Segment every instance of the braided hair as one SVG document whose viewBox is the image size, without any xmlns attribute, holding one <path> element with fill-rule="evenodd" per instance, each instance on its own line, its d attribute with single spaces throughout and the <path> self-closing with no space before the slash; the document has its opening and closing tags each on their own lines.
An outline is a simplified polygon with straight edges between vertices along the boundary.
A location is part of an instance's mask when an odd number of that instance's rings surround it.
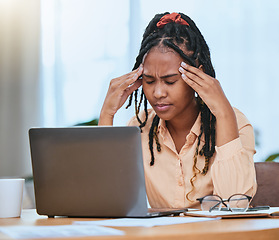
<svg viewBox="0 0 279 240">
<path fill-rule="evenodd" d="M 215 78 L 215 72 L 211 62 L 211 60 L 209 48 L 204 38 L 194 22 L 187 16 L 182 13 L 179 13 L 182 19 L 186 21 L 189 25 L 187 26 L 171 22 L 165 24 L 162 28 L 158 28 L 156 23 L 164 16 L 170 13 L 168 12 L 161 14 L 157 14 L 149 23 L 143 35 L 140 50 L 133 68 L 133 70 L 138 68 L 142 62 L 145 55 L 153 47 L 160 45 L 171 48 L 179 54 L 184 61 L 188 62 L 188 64 L 198 68 L 197 63 L 203 66 L 203 69 L 205 73 Z M 200 133 L 198 137 L 198 141 L 194 158 L 193 170 L 194 174 L 190 181 L 193 187 L 186 197 L 192 192 L 194 187 L 193 182 L 199 172 L 204 175 L 207 173 L 210 159 L 213 155 L 215 151 L 215 125 L 216 119 L 207 106 L 197 94 L 197 100 L 201 115 L 201 122 Z M 130 96 L 127 108 L 132 105 L 133 96 L 135 100 L 135 104 L 136 116 L 139 123 L 139 127 L 142 128 L 146 125 L 148 117 L 147 104 L 147 99 L 142 90 L 139 103 L 137 99 L 139 89 L 136 89 Z M 157 147 L 157 151 L 160 153 L 161 149 L 157 134 L 157 130 L 160 118 L 156 115 L 154 116 L 149 132 L 149 147 L 151 155 L 150 166 L 155 164 L 153 145 L 155 140 Z M 198 155 L 205 156 L 205 163 L 204 168 L 200 171 L 196 165 Z M 139 117 L 139 112 L 142 101 L 144 101 L 145 120 L 143 122 Z M 205 141 L 204 146 L 200 147 L 200 140 L 203 134 Z M 185 54 L 183 50 L 187 50 L 187 55 Z"/>
</svg>

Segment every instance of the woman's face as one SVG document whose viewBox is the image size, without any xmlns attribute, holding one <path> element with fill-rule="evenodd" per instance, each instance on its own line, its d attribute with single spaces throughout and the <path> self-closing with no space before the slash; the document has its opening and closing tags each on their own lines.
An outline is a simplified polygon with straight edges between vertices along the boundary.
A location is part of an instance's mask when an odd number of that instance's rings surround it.
<svg viewBox="0 0 279 240">
<path fill-rule="evenodd" d="M 178 53 L 171 49 L 164 46 L 152 48 L 145 57 L 143 63 L 143 73 L 142 86 L 146 97 L 158 116 L 165 121 L 169 121 L 178 118 L 182 118 L 192 110 L 195 105 L 195 95 L 194 90 L 187 85 L 181 77 L 179 70 L 180 65 L 183 60 Z"/>
</svg>

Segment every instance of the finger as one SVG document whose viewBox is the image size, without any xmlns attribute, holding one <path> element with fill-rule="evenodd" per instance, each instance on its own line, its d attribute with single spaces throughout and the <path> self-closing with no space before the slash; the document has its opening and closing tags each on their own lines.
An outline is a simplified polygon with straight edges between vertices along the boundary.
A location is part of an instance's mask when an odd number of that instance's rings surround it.
<svg viewBox="0 0 279 240">
<path fill-rule="evenodd" d="M 200 92 L 202 87 L 197 83 L 194 81 L 190 79 L 183 73 L 181 75 L 182 78 L 186 83 L 187 84 L 198 93 Z"/>
<path fill-rule="evenodd" d="M 142 70 L 142 66 L 140 66 L 140 67 L 128 73 L 117 78 L 112 79 L 111 82 L 112 88 L 115 89 L 115 88 L 118 89 L 119 87 L 123 82 L 131 80 L 131 78 L 135 76 L 135 74 L 139 74 L 137 73 Z M 136 82 L 136 79 L 135 80 Z"/>
<path fill-rule="evenodd" d="M 118 92 L 118 93 L 123 91 L 130 85 L 137 80 L 142 73 L 142 66 L 139 67 L 139 68 L 129 73 L 117 78 L 111 80 L 110 84 L 109 91 L 114 92 Z"/>
<path fill-rule="evenodd" d="M 187 71 L 192 73 L 193 74 L 198 76 L 203 79 L 207 77 L 208 77 L 210 76 L 205 73 L 200 69 L 187 64 L 185 62 L 181 62 L 181 67 L 185 69 Z"/>
<path fill-rule="evenodd" d="M 185 74 L 187 78 L 197 83 L 198 85 L 203 86 L 206 84 L 205 79 L 202 78 L 190 72 L 187 72 L 186 70 Z"/>
<path fill-rule="evenodd" d="M 143 65 L 141 63 L 140 66 L 136 69 L 122 76 L 123 78 L 127 78 L 126 79 L 131 77 L 132 76 L 133 76 L 143 69 Z"/>
<path fill-rule="evenodd" d="M 184 68 L 181 67 L 180 66 L 179 71 L 181 74 L 182 79 L 188 84 L 187 80 L 188 82 L 189 80 L 193 81 L 198 85 L 201 87 L 202 86 L 202 82 L 198 79 L 195 79 L 196 76 L 192 74 L 193 76 L 191 77 L 190 73 L 187 72 Z"/>
<path fill-rule="evenodd" d="M 184 74 L 190 79 L 194 81 L 201 86 L 206 89 L 213 85 L 216 81 L 216 79 L 207 74 L 203 71 L 203 67 L 201 64 L 199 68 L 198 68 L 188 65 L 184 62 L 182 62 L 181 65 L 185 70 Z"/>
<path fill-rule="evenodd" d="M 135 84 L 133 84 L 127 88 L 126 88 L 125 92 L 128 96 L 142 85 L 142 79 L 138 79 L 133 83 Z"/>
<path fill-rule="evenodd" d="M 120 88 L 120 89 L 124 90 L 137 81 L 142 74 L 143 73 L 143 69 L 142 64 L 135 73 L 129 75 L 129 77 L 127 77 L 123 83 L 119 86 Z"/>
<path fill-rule="evenodd" d="M 195 69 L 195 73 L 193 72 L 191 72 L 181 67 L 179 69 L 180 72 L 186 75 L 186 77 L 187 77 L 193 81 L 194 81 L 198 84 L 203 87 L 207 87 L 213 84 L 215 79 L 210 76 L 202 71 L 202 70 L 196 68 L 191 66 L 192 69 Z M 203 73 L 196 75 L 198 74 L 194 74 L 201 71 Z M 184 65 L 182 61 L 181 65 Z"/>
</svg>

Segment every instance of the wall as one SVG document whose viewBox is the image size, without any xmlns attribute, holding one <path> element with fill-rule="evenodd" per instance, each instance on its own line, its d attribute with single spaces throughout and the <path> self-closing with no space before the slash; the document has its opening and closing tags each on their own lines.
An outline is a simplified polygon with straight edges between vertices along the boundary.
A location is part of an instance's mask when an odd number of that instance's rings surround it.
<svg viewBox="0 0 279 240">
<path fill-rule="evenodd" d="M 31 164 L 29 152 L 28 129 L 32 126 L 40 125 L 40 109 L 39 94 L 40 90 L 39 71 L 40 27 L 40 0 L 0 0 L 0 97 L 0 177 L 13 176 L 27 176 L 31 175 Z"/>
</svg>

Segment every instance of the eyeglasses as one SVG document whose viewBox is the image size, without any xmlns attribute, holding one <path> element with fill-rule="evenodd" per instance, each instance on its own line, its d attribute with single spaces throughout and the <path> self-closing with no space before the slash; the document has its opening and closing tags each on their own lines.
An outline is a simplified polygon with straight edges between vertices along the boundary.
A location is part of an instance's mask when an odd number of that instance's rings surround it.
<svg viewBox="0 0 279 240">
<path fill-rule="evenodd" d="M 248 209 L 250 201 L 251 201 L 252 197 L 244 194 L 235 194 L 226 199 L 222 199 L 220 196 L 216 195 L 208 195 L 204 197 L 196 199 L 200 202 L 203 211 L 209 211 L 209 212 L 217 210 L 218 211 L 223 210 L 227 210 L 233 212 L 244 212 Z M 227 208 L 221 208 L 223 204 Z"/>
</svg>

